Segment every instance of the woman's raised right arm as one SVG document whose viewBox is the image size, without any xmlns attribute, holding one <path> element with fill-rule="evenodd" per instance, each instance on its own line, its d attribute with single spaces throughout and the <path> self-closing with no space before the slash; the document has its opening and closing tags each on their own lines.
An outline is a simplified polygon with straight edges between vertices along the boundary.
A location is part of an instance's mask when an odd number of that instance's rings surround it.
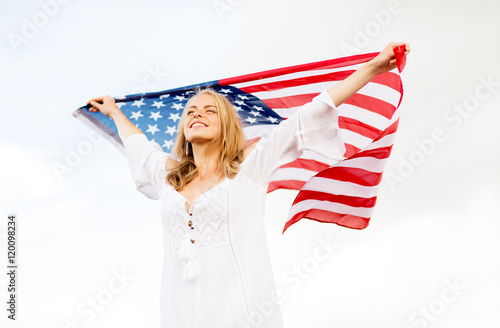
<svg viewBox="0 0 500 328">
<path fill-rule="evenodd" d="M 164 174 L 167 174 L 173 164 L 169 154 L 165 153 L 160 145 L 153 141 L 149 141 L 142 131 L 135 126 L 116 105 L 114 99 L 109 96 L 92 98 L 88 103 L 92 106 L 89 111 L 94 112 L 99 111 L 114 120 L 120 137 L 122 141 L 132 177 L 136 185 L 136 189 L 151 199 L 159 199 L 161 194 L 162 185 L 165 180 Z"/>
<path fill-rule="evenodd" d="M 103 114 L 113 119 L 123 144 L 124 144 L 127 137 L 134 134 L 143 133 L 140 129 L 135 126 L 123 113 L 116 105 L 114 98 L 113 98 L 108 95 L 107 96 L 97 97 L 90 100 L 87 104 L 89 104 L 92 106 L 88 111 L 94 112 L 99 111 Z"/>
</svg>

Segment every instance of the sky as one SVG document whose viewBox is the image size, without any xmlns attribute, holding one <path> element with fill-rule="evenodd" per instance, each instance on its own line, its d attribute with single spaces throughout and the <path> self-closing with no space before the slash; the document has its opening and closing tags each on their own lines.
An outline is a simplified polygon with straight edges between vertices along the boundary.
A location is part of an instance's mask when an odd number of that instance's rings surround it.
<svg viewBox="0 0 500 328">
<path fill-rule="evenodd" d="M 160 318 L 159 297 L 162 250 L 160 204 L 137 193 L 124 156 L 107 141 L 99 139 L 70 114 L 93 97 L 155 91 L 271 69 L 381 50 L 391 41 L 406 41 L 412 46 L 404 74 L 404 91 L 399 129 L 370 225 L 361 231 L 303 220 L 281 234 L 295 191 L 277 191 L 267 195 L 266 222 L 272 262 L 286 327 L 394 328 L 427 327 L 441 328 L 500 327 L 500 283 L 500 177 L 498 144 L 500 140 L 500 85 L 498 1 L 362 0 L 347 1 L 291 0 L 80 1 L 76 0 L 0 1 L 0 263 L 7 274 L 8 215 L 16 215 L 16 285 L 18 289 L 15 322 L 7 317 L 9 275 L 0 274 L 0 327 L 47 328 L 159 327 Z"/>
</svg>

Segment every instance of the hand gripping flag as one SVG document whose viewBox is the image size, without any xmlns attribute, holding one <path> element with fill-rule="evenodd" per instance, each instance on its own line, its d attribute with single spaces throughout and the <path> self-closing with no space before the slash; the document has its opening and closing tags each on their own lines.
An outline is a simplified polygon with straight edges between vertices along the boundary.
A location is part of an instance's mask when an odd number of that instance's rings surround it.
<svg viewBox="0 0 500 328">
<path fill-rule="evenodd" d="M 398 109 L 404 93 L 400 73 L 404 65 L 404 53 L 395 51 L 400 71 L 394 70 L 377 76 L 355 94 L 338 107 L 340 134 L 346 149 L 341 162 L 333 163 L 318 154 L 306 151 L 300 158 L 279 168 L 269 185 L 268 192 L 278 189 L 289 189 L 300 190 L 292 206 L 283 232 L 291 225 L 303 218 L 332 223 L 355 229 L 362 229 L 366 227 L 372 215 L 383 170 L 391 151 L 399 116 Z M 246 138 L 250 139 L 269 134 L 276 126 L 321 92 L 342 81 L 362 65 L 375 57 L 379 53 L 370 53 L 277 69 L 157 92 L 130 95 L 115 99 L 118 107 L 149 139 L 158 143 L 167 152 L 171 152 L 178 132 L 177 127 L 183 108 L 196 87 L 209 87 L 227 96 L 233 103 L 243 125 Z M 83 106 L 74 111 L 73 115 L 115 145 L 120 151 L 124 150 L 113 120 L 99 112 L 88 112 L 89 106 Z"/>
</svg>

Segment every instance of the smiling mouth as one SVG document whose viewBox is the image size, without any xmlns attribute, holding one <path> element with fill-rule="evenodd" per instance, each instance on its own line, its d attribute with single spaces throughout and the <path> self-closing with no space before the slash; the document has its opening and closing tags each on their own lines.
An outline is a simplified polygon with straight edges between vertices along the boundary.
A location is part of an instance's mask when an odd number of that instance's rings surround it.
<svg viewBox="0 0 500 328">
<path fill-rule="evenodd" d="M 207 125 L 203 123 L 199 122 L 197 122 L 193 123 L 190 127 L 190 128 L 199 127 L 207 127 Z"/>
</svg>

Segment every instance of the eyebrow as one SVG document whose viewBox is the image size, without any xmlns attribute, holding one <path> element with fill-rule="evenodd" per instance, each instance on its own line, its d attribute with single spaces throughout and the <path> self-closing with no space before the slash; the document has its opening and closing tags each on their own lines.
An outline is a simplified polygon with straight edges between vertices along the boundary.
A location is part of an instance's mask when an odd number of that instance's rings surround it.
<svg viewBox="0 0 500 328">
<path fill-rule="evenodd" d="M 216 108 L 216 109 L 218 108 L 214 105 L 206 105 L 202 108 L 212 107 Z M 197 108 L 197 106 L 193 105 L 192 105 L 187 108 L 189 109 L 194 107 L 195 108 Z"/>
</svg>

